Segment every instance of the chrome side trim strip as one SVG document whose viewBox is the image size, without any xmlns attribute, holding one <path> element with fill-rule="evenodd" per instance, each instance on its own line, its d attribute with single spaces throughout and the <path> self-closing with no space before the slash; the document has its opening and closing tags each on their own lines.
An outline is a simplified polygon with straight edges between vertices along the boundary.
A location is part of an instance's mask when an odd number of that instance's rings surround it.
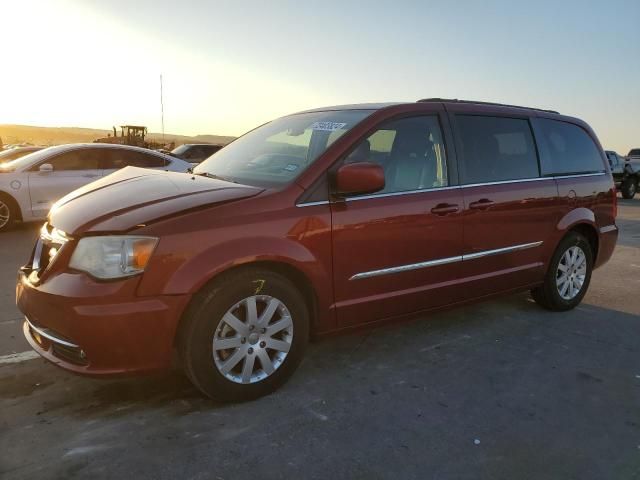
<svg viewBox="0 0 640 480">
<path fill-rule="evenodd" d="M 617 230 L 617 226 L 615 224 L 606 226 L 600 228 L 600 233 L 602 233 L 602 234 Z"/>
<path fill-rule="evenodd" d="M 418 263 L 405 265 L 360 273 L 354 275 L 348 280 L 354 280 L 390 274 L 398 273 L 441 265 L 463 261 L 463 256 L 456 256 Z"/>
<path fill-rule="evenodd" d="M 331 202 L 327 201 L 317 201 L 313 202 L 308 202 L 304 203 L 296 204 L 296 207 L 304 207 L 322 205 L 327 205 Z"/>
<path fill-rule="evenodd" d="M 484 251 L 468 254 L 463 255 L 463 261 L 476 259 L 485 257 L 495 255 L 537 247 L 543 244 L 543 241 L 538 241 L 529 243 L 517 245 L 496 249 Z"/>
<path fill-rule="evenodd" d="M 453 263 L 463 261 L 467 261 L 494 255 L 512 252 L 537 247 L 543 244 L 543 240 L 529 243 L 516 245 L 497 249 L 490 250 L 469 254 L 465 254 L 461 256 L 450 257 L 412 264 L 358 273 L 349 278 L 349 280 L 354 280 L 404 272 L 414 270 Z"/>
<path fill-rule="evenodd" d="M 26 316 L 25 320 L 29 325 L 29 327 L 43 337 L 51 341 L 62 345 L 67 347 L 76 348 L 81 348 L 77 345 L 62 339 L 53 334 L 49 333 L 46 329 L 39 328 L 34 326 Z"/>
</svg>

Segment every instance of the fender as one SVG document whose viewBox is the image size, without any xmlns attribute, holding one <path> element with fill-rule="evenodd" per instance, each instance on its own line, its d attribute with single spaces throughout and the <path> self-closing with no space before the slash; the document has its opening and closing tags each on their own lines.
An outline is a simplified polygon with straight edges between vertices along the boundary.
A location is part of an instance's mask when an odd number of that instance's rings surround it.
<svg viewBox="0 0 640 480">
<path fill-rule="evenodd" d="M 138 288 L 138 295 L 192 295 L 196 293 L 215 277 L 233 268 L 258 262 L 274 262 L 283 264 L 295 269 L 308 280 L 315 294 L 319 312 L 327 312 L 318 319 L 323 326 L 332 323 L 332 314 L 328 312 L 333 301 L 333 292 L 330 231 L 326 231 L 326 236 L 322 235 L 312 243 L 303 243 L 294 237 L 281 238 L 266 236 L 227 239 L 223 242 L 210 245 L 185 261 L 181 262 L 168 278 L 160 272 L 163 261 L 159 259 L 158 274 L 154 274 L 153 268 L 149 268 Z"/>
<path fill-rule="evenodd" d="M 260 261 L 270 261 L 284 263 L 297 269 L 315 284 L 320 281 L 325 282 L 331 282 L 330 274 L 312 252 L 300 243 L 287 239 L 281 239 L 270 237 L 252 237 L 225 242 L 208 249 L 181 265 L 167 282 L 163 294 L 194 294 L 213 278 L 231 268 Z"/>
<path fill-rule="evenodd" d="M 556 230 L 563 235 L 574 226 L 578 224 L 588 224 L 597 230 L 594 212 L 589 209 L 582 207 L 571 210 L 557 223 Z"/>
</svg>

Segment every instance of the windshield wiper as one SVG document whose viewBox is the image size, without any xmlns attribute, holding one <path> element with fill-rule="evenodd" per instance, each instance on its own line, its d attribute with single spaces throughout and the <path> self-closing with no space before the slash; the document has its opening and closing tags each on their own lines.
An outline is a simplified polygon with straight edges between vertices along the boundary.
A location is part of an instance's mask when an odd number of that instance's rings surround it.
<svg viewBox="0 0 640 480">
<path fill-rule="evenodd" d="M 198 173 L 194 173 L 194 175 L 206 176 L 208 178 L 225 181 L 228 182 L 238 184 L 240 183 L 228 177 L 225 177 L 220 175 L 214 174 L 207 172 L 200 172 Z"/>
</svg>

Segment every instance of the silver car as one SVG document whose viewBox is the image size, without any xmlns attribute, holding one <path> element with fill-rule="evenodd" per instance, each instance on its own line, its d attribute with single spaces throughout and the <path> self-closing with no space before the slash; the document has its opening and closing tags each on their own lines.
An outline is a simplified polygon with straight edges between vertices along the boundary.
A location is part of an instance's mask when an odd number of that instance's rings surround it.
<svg viewBox="0 0 640 480">
<path fill-rule="evenodd" d="M 187 172 L 191 165 L 187 162 L 166 154 L 137 147 L 123 145 L 91 143 L 89 144 L 73 144 L 50 147 L 4 163 L 0 160 L 0 232 L 7 229 L 16 221 L 37 221 L 45 219 L 53 203 L 72 191 L 127 166 L 139 167 L 181 172 Z"/>
</svg>

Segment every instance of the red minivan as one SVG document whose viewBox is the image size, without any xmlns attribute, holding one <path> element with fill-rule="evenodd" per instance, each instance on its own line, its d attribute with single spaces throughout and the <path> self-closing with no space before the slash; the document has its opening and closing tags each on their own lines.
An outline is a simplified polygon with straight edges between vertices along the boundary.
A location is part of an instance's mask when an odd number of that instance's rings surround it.
<svg viewBox="0 0 640 480">
<path fill-rule="evenodd" d="M 24 334 L 34 349 L 51 362 L 73 372 L 97 376 L 144 373 L 170 367 L 175 354 L 192 383 L 210 397 L 225 400 L 247 400 L 273 391 L 295 371 L 310 337 L 511 292 L 529 290 L 537 303 L 550 310 L 572 309 L 584 298 L 593 269 L 610 259 L 617 239 L 615 186 L 604 153 L 592 129 L 583 121 L 546 110 L 470 101 L 428 99 L 412 103 L 339 106 L 301 112 L 272 121 L 242 136 L 195 168 L 192 174 L 161 172 L 129 167 L 74 192 L 55 203 L 28 263 L 19 271 L 16 302 L 25 316 Z"/>
</svg>

